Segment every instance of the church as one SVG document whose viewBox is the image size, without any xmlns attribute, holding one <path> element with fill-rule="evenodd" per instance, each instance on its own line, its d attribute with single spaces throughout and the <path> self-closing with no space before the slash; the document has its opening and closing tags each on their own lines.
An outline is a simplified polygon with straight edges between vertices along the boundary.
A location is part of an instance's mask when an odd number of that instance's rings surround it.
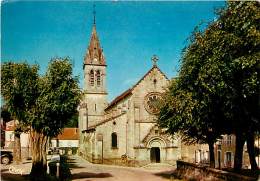
<svg viewBox="0 0 260 181">
<path fill-rule="evenodd" d="M 117 165 L 136 166 L 142 166 L 151 163 L 166 163 L 174 165 L 178 159 L 188 158 L 190 154 L 194 155 L 194 149 L 186 148 L 182 145 L 180 138 L 165 134 L 158 126 L 156 120 L 156 115 L 159 111 L 156 106 L 156 104 L 169 83 L 169 79 L 166 76 L 160 69 L 156 63 L 158 59 L 156 56 L 152 56 L 153 64 L 150 68 L 137 83 L 108 103 L 107 98 L 106 77 L 109 76 L 106 72 L 108 62 L 106 60 L 103 53 L 97 32 L 95 18 L 90 39 L 90 40 L 84 60 L 83 64 L 84 78 L 84 83 L 82 99 L 79 108 L 79 128 L 80 132 L 79 155 L 93 163 L 113 164 Z"/>
</svg>

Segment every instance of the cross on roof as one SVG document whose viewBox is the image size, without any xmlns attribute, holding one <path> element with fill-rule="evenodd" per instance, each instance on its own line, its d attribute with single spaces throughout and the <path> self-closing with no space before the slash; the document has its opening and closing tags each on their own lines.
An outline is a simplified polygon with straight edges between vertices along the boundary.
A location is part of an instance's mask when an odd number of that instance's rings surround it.
<svg viewBox="0 0 260 181">
<path fill-rule="evenodd" d="M 151 59 L 153 63 L 153 66 L 157 66 L 157 61 L 160 59 L 155 55 L 153 55 L 153 57 Z"/>
</svg>

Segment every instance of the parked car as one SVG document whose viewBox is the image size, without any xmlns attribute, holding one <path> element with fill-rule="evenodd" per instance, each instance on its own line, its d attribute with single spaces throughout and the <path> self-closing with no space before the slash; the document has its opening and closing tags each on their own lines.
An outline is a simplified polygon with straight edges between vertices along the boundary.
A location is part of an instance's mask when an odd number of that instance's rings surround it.
<svg viewBox="0 0 260 181">
<path fill-rule="evenodd" d="M 7 164 L 11 163 L 12 160 L 13 162 L 13 153 L 10 151 L 6 151 L 2 150 L 0 151 L 1 157 L 1 163 L 3 164 Z"/>
</svg>

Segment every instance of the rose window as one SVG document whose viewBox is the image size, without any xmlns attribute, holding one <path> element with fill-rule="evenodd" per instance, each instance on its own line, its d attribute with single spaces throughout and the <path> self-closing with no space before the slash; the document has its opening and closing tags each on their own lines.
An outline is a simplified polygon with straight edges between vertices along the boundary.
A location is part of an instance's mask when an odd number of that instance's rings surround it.
<svg viewBox="0 0 260 181">
<path fill-rule="evenodd" d="M 160 101 L 161 97 L 160 93 L 154 92 L 155 93 L 150 93 L 147 95 L 146 96 L 144 102 L 145 108 L 149 113 L 154 114 L 158 114 L 160 110 L 158 109 L 159 103 L 159 99 Z"/>
</svg>

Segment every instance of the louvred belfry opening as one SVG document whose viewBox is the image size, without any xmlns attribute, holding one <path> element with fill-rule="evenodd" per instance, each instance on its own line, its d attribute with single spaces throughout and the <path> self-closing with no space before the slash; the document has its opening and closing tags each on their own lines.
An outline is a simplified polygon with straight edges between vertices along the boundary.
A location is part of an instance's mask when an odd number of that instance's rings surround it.
<svg viewBox="0 0 260 181">
<path fill-rule="evenodd" d="M 92 32 L 89 46 L 88 47 L 86 55 L 84 60 L 84 64 L 102 65 L 106 65 L 105 58 L 103 54 L 103 51 L 100 45 L 100 44 L 96 29 L 96 25 L 94 23 L 92 30 Z"/>
</svg>

